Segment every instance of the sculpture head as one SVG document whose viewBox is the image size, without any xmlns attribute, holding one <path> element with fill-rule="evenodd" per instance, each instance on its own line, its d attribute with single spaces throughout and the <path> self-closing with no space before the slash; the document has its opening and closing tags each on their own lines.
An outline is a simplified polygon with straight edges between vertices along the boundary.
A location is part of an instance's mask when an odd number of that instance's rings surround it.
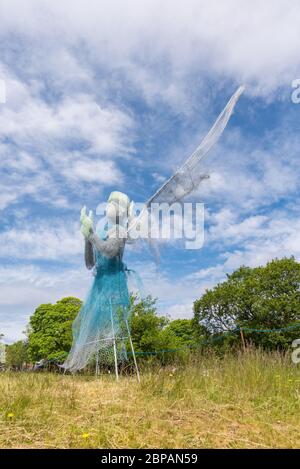
<svg viewBox="0 0 300 469">
<path fill-rule="evenodd" d="M 109 222 L 114 225 L 117 224 L 123 224 L 132 214 L 133 204 L 127 195 L 121 192 L 117 191 L 112 191 L 109 197 L 106 208 L 106 215 Z"/>
</svg>

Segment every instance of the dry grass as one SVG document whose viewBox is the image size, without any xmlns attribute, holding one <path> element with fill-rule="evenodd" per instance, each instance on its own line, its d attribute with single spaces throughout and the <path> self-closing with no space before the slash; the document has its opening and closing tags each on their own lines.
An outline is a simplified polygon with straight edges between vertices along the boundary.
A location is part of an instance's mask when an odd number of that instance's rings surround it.
<svg viewBox="0 0 300 469">
<path fill-rule="evenodd" d="M 0 447 L 17 448 L 77 448 L 81 447 L 148 448 L 208 448 L 256 448 L 283 447 L 294 448 L 300 446 L 299 424 L 300 420 L 300 368 L 292 364 L 289 357 L 252 352 L 238 357 L 229 356 L 222 360 L 210 357 L 202 358 L 172 372 L 171 368 L 142 372 L 142 381 L 139 386 L 133 377 L 123 377 L 117 384 L 111 376 L 95 377 L 24 373 L 1 373 L 0 378 Z"/>
</svg>

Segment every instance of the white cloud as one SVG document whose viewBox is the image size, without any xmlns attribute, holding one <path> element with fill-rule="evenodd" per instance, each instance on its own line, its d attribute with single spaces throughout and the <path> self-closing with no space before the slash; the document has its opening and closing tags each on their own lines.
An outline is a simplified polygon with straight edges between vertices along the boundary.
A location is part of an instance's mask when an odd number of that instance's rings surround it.
<svg viewBox="0 0 300 469">
<path fill-rule="evenodd" d="M 113 158 L 118 157 L 128 158 L 132 151 L 131 144 L 133 122 L 130 116 L 113 106 L 105 107 L 99 105 L 93 95 L 80 94 L 50 103 L 46 102 L 33 86 L 27 85 L 14 78 L 7 80 L 8 101 L 0 110 L 0 146 L 1 154 L 0 167 L 5 183 L 0 192 L 0 209 L 26 195 L 34 197 L 41 201 L 47 197 L 49 202 L 60 206 L 67 205 L 64 187 L 57 185 L 56 178 L 63 176 L 65 184 L 73 186 L 82 182 L 95 182 L 105 185 L 122 181 L 122 174 Z"/>
<path fill-rule="evenodd" d="M 202 282 L 210 282 L 211 286 L 226 278 L 226 273 L 229 273 L 243 265 L 254 267 L 262 265 L 275 258 L 289 257 L 293 256 L 300 261 L 300 221 L 299 212 L 295 211 L 288 216 L 283 212 L 274 210 L 266 216 L 250 216 L 242 221 L 237 217 L 230 215 L 225 211 L 222 211 L 211 218 L 211 225 L 206 240 L 206 245 L 217 251 L 222 262 L 210 267 L 201 269 L 187 277 L 191 279 L 198 279 Z"/>
<path fill-rule="evenodd" d="M 113 161 L 109 160 L 94 160 L 90 158 L 87 158 L 80 156 L 77 160 L 75 154 L 67 155 L 65 154 L 60 163 L 61 169 L 61 173 L 68 179 L 78 182 L 78 181 L 95 182 L 99 184 L 111 184 L 118 183 L 119 185 L 122 183 L 123 175 L 118 169 Z"/>
<path fill-rule="evenodd" d="M 237 268 L 241 265 L 255 266 L 262 265 L 274 258 L 278 258 L 295 256 L 300 261 L 300 237 L 299 233 L 300 225 L 300 219 L 283 218 L 278 220 L 270 220 L 266 227 L 263 231 L 257 233 L 257 236 L 252 239 L 246 239 L 244 243 L 241 241 L 241 247 L 232 252 L 227 252 L 222 256 L 227 259 L 224 264 L 225 270 L 232 270 Z"/>
<path fill-rule="evenodd" d="M 49 156 L 62 146 L 74 142 L 84 142 L 86 146 L 85 151 L 91 154 L 98 153 L 102 155 L 126 154 L 129 149 L 126 139 L 128 132 L 132 126 L 131 118 L 123 112 L 115 108 L 105 108 L 100 106 L 92 95 L 77 94 L 49 104 L 40 96 L 36 96 L 31 87 L 13 79 L 7 81 L 7 90 L 8 96 L 7 103 L 1 107 L 0 120 L 0 137 L 9 139 L 18 145 L 39 150 Z"/>
<path fill-rule="evenodd" d="M 0 232 L 0 256 L 3 258 L 28 259 L 33 260 L 37 259 L 44 260 L 74 260 L 74 256 L 76 256 L 83 251 L 83 244 L 82 237 L 79 230 L 79 223 L 69 222 L 65 219 L 59 220 L 54 220 L 49 218 L 46 222 L 36 219 L 29 224 L 21 222 L 12 228 L 7 229 Z"/>
<path fill-rule="evenodd" d="M 0 285 L 1 289 L 0 308 L 0 332 L 5 334 L 5 342 L 8 343 L 22 338 L 22 333 L 25 329 L 30 317 L 36 307 L 43 303 L 55 302 L 62 297 L 71 296 L 76 296 L 83 299 L 87 290 L 88 284 L 91 280 L 91 274 L 82 268 L 63 268 L 52 270 L 34 266 L 19 265 L 17 267 L 13 265 L 0 267 Z"/>
<path fill-rule="evenodd" d="M 226 218 L 228 211 L 227 209 L 220 211 L 210 219 L 217 221 L 208 228 L 207 238 L 209 242 L 217 241 L 223 244 L 238 244 L 246 238 L 248 239 L 253 237 L 262 236 L 265 234 L 265 224 L 268 220 L 268 216 L 258 215 L 249 216 L 238 222 L 238 215 L 231 214 L 233 218 Z M 223 214 L 225 211 L 225 217 Z"/>
<path fill-rule="evenodd" d="M 263 95 L 273 93 L 279 86 L 288 84 L 297 75 L 299 60 L 299 39 L 298 28 L 300 17 L 300 10 L 297 0 L 254 0 L 250 2 L 246 0 L 229 0 L 221 3 L 217 0 L 213 0 L 208 3 L 204 0 L 189 0 L 184 2 L 173 0 L 166 0 L 163 4 L 157 0 L 127 0 L 125 4 L 119 0 L 113 0 L 108 3 L 100 3 L 95 0 L 90 0 L 88 5 L 82 0 L 73 1 L 65 0 L 55 4 L 49 0 L 42 3 L 36 0 L 2 0 L 0 13 L 3 33 L 18 33 L 28 38 L 41 41 L 42 48 L 47 40 L 50 50 L 54 48 L 58 50 L 58 63 L 64 62 L 70 64 L 70 69 L 78 72 L 78 62 L 64 56 L 63 47 L 72 48 L 83 42 L 95 61 L 101 64 L 106 64 L 111 68 L 126 68 L 130 63 L 135 76 L 134 64 L 145 63 L 145 58 L 153 67 L 161 59 L 170 64 L 172 77 L 175 83 L 192 70 L 232 80 L 249 84 L 252 93 Z M 156 94 L 156 85 L 148 82 L 144 74 L 142 81 L 146 94 L 151 95 Z M 170 85 L 167 95 L 173 92 Z"/>
<path fill-rule="evenodd" d="M 203 173 L 209 174 L 209 179 L 204 181 L 199 188 L 196 195 L 197 200 L 204 201 L 208 207 L 214 203 L 222 204 L 237 214 L 241 213 L 253 212 L 277 202 L 284 198 L 292 197 L 300 191 L 299 168 L 299 139 L 296 133 L 290 128 L 291 124 L 289 115 L 281 117 L 280 128 L 276 127 L 261 137 L 259 141 L 255 138 L 250 138 L 238 132 L 227 129 L 220 144 L 214 150 L 202 163 Z"/>
</svg>

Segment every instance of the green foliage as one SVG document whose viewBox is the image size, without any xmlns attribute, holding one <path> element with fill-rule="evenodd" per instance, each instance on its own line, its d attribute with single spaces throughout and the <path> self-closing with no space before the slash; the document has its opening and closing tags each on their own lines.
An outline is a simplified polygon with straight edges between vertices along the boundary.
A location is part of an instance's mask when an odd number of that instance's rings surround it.
<svg viewBox="0 0 300 469">
<path fill-rule="evenodd" d="M 226 281 L 209 290 L 198 300 L 194 304 L 194 316 L 193 320 L 183 319 L 172 320 L 157 314 L 156 300 L 149 296 L 141 302 L 132 297 L 132 311 L 130 321 L 132 338 L 136 353 L 145 354 L 165 350 L 179 349 L 178 353 L 169 353 L 170 360 L 180 354 L 182 349 L 192 349 L 202 343 L 207 344 L 207 339 L 218 346 L 220 350 L 229 350 L 241 344 L 240 334 L 233 331 L 238 327 L 243 329 L 246 342 L 269 349 L 280 348 L 284 349 L 290 346 L 291 340 L 299 336 L 300 328 L 286 332 L 271 332 L 267 333 L 247 332 L 246 328 L 257 329 L 276 329 L 300 323 L 300 264 L 293 258 L 279 260 L 275 259 L 263 267 L 251 268 L 243 266 L 228 276 Z M 31 361 L 35 361 L 43 358 L 61 361 L 66 357 L 72 342 L 72 322 L 78 313 L 82 303 L 78 298 L 67 297 L 54 304 L 42 304 L 35 311 L 30 320 L 26 350 Z M 25 346 L 23 342 L 18 342 L 7 348 L 10 363 L 15 367 L 24 360 Z M 161 354 L 157 357 L 161 361 Z"/>
<path fill-rule="evenodd" d="M 147 358 L 147 352 L 167 351 L 179 349 L 195 345 L 196 335 L 193 329 L 193 321 L 186 319 L 181 319 L 172 321 L 164 316 L 158 316 L 156 311 L 155 300 L 149 296 L 142 301 L 138 302 L 133 297 L 130 323 L 131 327 L 131 335 L 136 353 L 144 353 Z M 157 359 L 166 362 L 166 356 L 168 361 L 173 360 L 177 354 L 172 353 L 162 354 L 157 355 Z"/>
<path fill-rule="evenodd" d="M 300 264 L 293 258 L 284 258 L 280 260 L 275 259 L 263 267 L 251 268 L 242 266 L 230 275 L 226 275 L 228 279 L 211 290 L 207 290 L 205 294 L 194 303 L 194 324 L 203 324 L 213 336 L 223 332 L 232 330 L 237 327 L 259 329 L 276 329 L 283 328 L 289 325 L 296 324 L 300 321 Z M 299 336 L 300 328 L 290 332 L 273 332 L 267 333 L 245 332 L 246 339 L 254 344 L 269 348 L 286 348 L 290 343 L 292 338 Z M 227 336 L 225 340 L 231 344 L 240 339 L 239 334 Z"/>
<path fill-rule="evenodd" d="M 64 359 L 70 349 L 72 341 L 72 323 L 79 311 L 82 303 L 79 299 L 72 297 L 66 297 L 54 304 L 43 304 L 38 307 L 30 319 L 28 343 L 29 341 L 29 357 L 34 361 L 44 358 L 51 360 L 52 359 L 60 361 Z"/>
<path fill-rule="evenodd" d="M 132 307 L 130 320 L 131 334 L 133 343 L 136 351 L 139 352 L 154 351 L 163 347 L 169 345 L 168 336 L 164 333 L 164 329 L 169 321 L 166 317 L 158 316 L 156 312 L 155 301 L 150 296 L 137 303 L 135 298 L 132 299 Z"/>
<path fill-rule="evenodd" d="M 178 319 L 171 321 L 168 325 L 166 329 L 175 336 L 177 341 L 178 345 L 183 346 L 188 346 L 193 347 L 199 342 L 200 338 L 204 338 L 207 336 L 207 332 L 204 326 L 196 328 L 193 320 L 189 319 Z"/>
<path fill-rule="evenodd" d="M 16 368 L 21 369 L 23 365 L 27 363 L 28 361 L 28 343 L 29 342 L 20 340 L 10 345 L 6 345 L 6 365 L 10 368 Z"/>
<path fill-rule="evenodd" d="M 28 339 L 29 356 L 32 361 L 36 361 L 45 358 L 49 360 L 53 359 L 60 361 L 64 360 L 71 346 L 72 340 L 72 333 L 71 329 L 72 323 L 78 312 L 81 305 L 81 301 L 71 297 L 62 299 L 55 304 L 43 304 L 39 306 L 31 317 L 29 326 Z M 179 320 L 171 321 L 167 318 L 163 316 L 158 316 L 155 304 L 157 301 L 149 296 L 142 301 L 138 301 L 132 296 L 132 311 L 130 319 L 131 334 L 134 346 L 136 352 L 152 352 L 164 350 L 171 350 L 191 345 L 196 337 L 193 331 L 193 324 L 191 320 Z"/>
</svg>

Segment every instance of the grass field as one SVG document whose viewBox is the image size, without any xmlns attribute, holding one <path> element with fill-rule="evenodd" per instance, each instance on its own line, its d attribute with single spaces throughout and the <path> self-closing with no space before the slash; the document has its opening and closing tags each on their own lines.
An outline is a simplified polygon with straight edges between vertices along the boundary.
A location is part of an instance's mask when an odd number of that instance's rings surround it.
<svg viewBox="0 0 300 469">
<path fill-rule="evenodd" d="M 237 357 L 229 356 L 224 359 L 201 357 L 184 366 L 142 371 L 140 386 L 133 377 L 122 377 L 118 384 L 108 375 L 98 378 L 91 376 L 68 376 L 46 373 L 12 373 L 4 372 L 0 374 L 0 446 L 10 448 L 78 448 L 82 447 L 145 448 L 241 448 L 300 447 L 300 366 L 293 365 L 289 356 L 284 357 L 277 354 L 269 355 L 258 352 L 250 352 Z"/>
</svg>

